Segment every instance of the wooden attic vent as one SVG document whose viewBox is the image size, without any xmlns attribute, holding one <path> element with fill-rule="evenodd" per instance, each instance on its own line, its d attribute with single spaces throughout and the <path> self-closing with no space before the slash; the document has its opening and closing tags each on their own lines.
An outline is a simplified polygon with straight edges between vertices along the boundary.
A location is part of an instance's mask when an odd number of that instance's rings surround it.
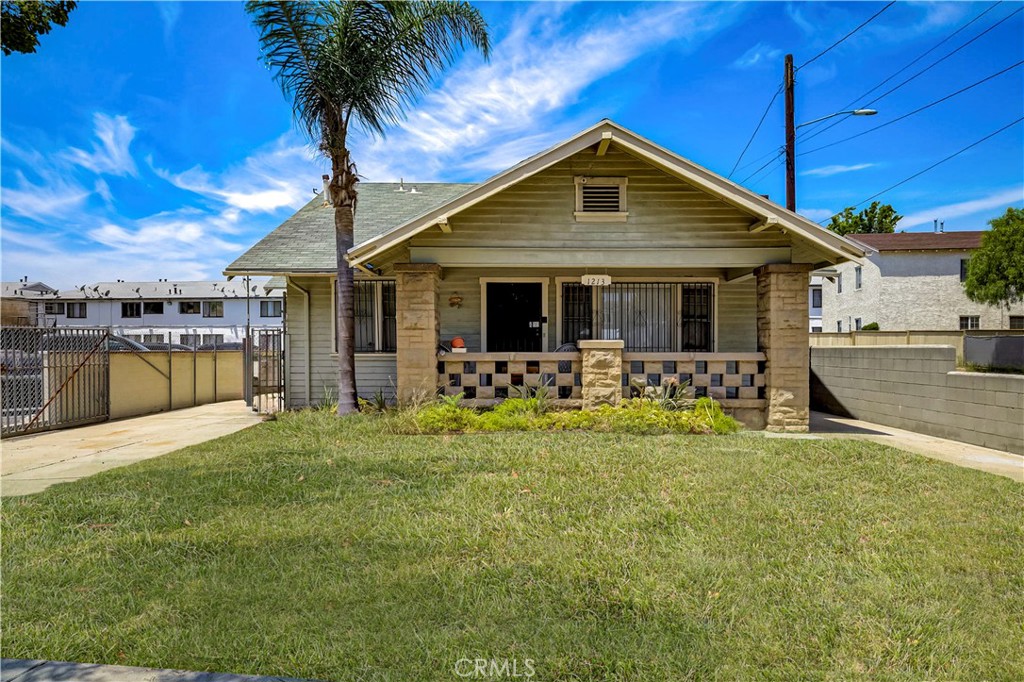
<svg viewBox="0 0 1024 682">
<path fill-rule="evenodd" d="M 582 211 L 587 212 L 620 212 L 620 187 L 616 185 L 603 185 L 585 184 L 581 186 Z"/>
<path fill-rule="evenodd" d="M 575 180 L 576 190 L 576 199 L 575 216 L 578 222 L 625 222 L 628 216 L 626 209 L 626 193 L 627 179 L 623 177 L 593 177 L 577 176 Z"/>
</svg>

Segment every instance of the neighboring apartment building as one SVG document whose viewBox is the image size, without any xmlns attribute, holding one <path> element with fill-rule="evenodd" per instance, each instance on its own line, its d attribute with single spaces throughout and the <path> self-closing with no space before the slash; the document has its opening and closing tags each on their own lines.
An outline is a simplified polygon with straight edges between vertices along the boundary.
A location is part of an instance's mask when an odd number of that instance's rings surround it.
<svg viewBox="0 0 1024 682">
<path fill-rule="evenodd" d="M 972 251 L 980 246 L 983 231 L 847 235 L 863 247 L 866 253 L 863 265 L 850 262 L 816 273 L 825 276 L 822 285 L 823 308 L 822 325 L 825 332 L 847 332 L 876 321 L 881 330 L 970 330 L 1024 329 L 1024 305 L 1018 304 L 1009 308 L 973 303 L 964 293 L 962 283 L 966 276 L 966 265 Z"/>
<path fill-rule="evenodd" d="M 811 277 L 808 294 L 809 298 L 809 331 L 813 333 L 819 333 L 823 331 L 822 312 L 823 295 L 822 286 L 824 278 L 817 275 Z"/>
<path fill-rule="evenodd" d="M 5 327 L 20 326 L 33 326 L 39 323 L 44 310 L 44 304 L 47 299 L 58 291 L 42 282 L 29 282 L 27 276 L 16 282 L 3 282 L 0 297 L 0 325 Z"/>
<path fill-rule="evenodd" d="M 282 326 L 284 301 L 281 290 L 269 289 L 262 283 L 239 278 L 232 281 L 189 282 L 164 280 L 153 282 L 102 282 L 56 293 L 44 301 L 45 313 L 41 323 L 47 326 L 109 327 L 115 333 L 143 343 L 179 343 L 190 346 L 241 341 L 245 336 L 247 326 L 254 328 L 278 327 Z"/>
</svg>

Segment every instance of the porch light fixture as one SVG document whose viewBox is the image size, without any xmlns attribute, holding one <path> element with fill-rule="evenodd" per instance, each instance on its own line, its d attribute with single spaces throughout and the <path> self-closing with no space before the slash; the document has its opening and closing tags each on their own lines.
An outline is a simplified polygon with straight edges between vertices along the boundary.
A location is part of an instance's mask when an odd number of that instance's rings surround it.
<svg viewBox="0 0 1024 682">
<path fill-rule="evenodd" d="M 455 308 L 461 308 L 463 301 L 463 297 L 458 294 L 458 292 L 454 292 L 449 298 L 448 300 L 450 307 Z"/>
</svg>

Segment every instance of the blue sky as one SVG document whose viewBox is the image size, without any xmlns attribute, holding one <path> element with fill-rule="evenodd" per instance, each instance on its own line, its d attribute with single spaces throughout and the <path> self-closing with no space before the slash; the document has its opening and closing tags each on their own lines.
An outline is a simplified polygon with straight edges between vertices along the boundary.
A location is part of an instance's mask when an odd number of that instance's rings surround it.
<svg viewBox="0 0 1024 682">
<path fill-rule="evenodd" d="M 29 276 L 63 288 L 101 279 L 216 278 L 229 262 L 309 199 L 325 166 L 293 126 L 290 106 L 257 58 L 257 38 L 239 3 L 80 3 L 67 25 L 43 37 L 37 54 L 2 57 L 1 172 L 3 280 Z M 478 5 L 491 26 L 494 49 L 489 64 L 472 54 L 463 57 L 382 141 L 357 137 L 352 145 L 361 174 L 370 181 L 480 180 L 607 117 L 718 173 L 729 174 L 782 78 L 783 55 L 791 51 L 800 66 L 882 8 L 884 3 L 485 3 Z M 1024 115 L 1024 68 L 1020 66 L 907 119 L 816 152 L 812 149 L 870 130 L 1024 60 L 1024 14 L 1021 3 L 896 3 L 859 32 L 798 72 L 796 98 L 798 123 L 869 102 L 1002 20 L 1002 24 L 872 105 L 880 113 L 872 118 L 844 117 L 831 129 L 803 127 L 798 160 L 798 210 L 817 221 L 902 180 Z M 945 220 L 947 230 L 984 229 L 986 220 L 1024 202 L 1024 126 L 1019 124 L 881 197 L 904 215 L 903 230 L 930 230 L 933 217 Z M 733 178 L 783 203 L 784 168 L 776 161 L 752 177 L 783 145 L 782 97 L 778 97 Z M 860 96 L 945 39 L 939 47 L 868 96 Z"/>
</svg>

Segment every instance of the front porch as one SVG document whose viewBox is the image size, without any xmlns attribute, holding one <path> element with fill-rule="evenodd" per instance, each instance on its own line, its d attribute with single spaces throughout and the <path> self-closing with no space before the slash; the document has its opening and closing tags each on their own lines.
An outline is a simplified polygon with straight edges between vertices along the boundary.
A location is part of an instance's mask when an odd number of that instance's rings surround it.
<svg viewBox="0 0 1024 682">
<path fill-rule="evenodd" d="M 548 396 L 558 407 L 591 407 L 638 395 L 646 388 L 671 382 L 686 386 L 686 397 L 710 396 L 750 428 L 794 431 L 807 430 L 808 411 L 807 266 L 787 264 L 766 265 L 736 282 L 694 271 L 675 271 L 641 277 L 613 271 L 610 279 L 621 285 L 614 290 L 600 285 L 578 287 L 581 276 L 561 271 L 532 271 L 522 278 L 500 278 L 537 282 L 538 300 L 525 296 L 495 317 L 493 302 L 488 303 L 488 286 L 498 280 L 482 270 L 443 267 L 430 263 L 394 263 L 397 396 L 399 402 L 414 402 L 435 394 L 462 395 L 469 405 L 486 406 L 516 394 L 518 387 L 548 387 Z M 448 349 L 457 338 L 465 350 Z M 469 297 L 470 292 L 480 291 L 480 298 Z M 619 306 L 611 313 L 612 300 Z"/>
</svg>

